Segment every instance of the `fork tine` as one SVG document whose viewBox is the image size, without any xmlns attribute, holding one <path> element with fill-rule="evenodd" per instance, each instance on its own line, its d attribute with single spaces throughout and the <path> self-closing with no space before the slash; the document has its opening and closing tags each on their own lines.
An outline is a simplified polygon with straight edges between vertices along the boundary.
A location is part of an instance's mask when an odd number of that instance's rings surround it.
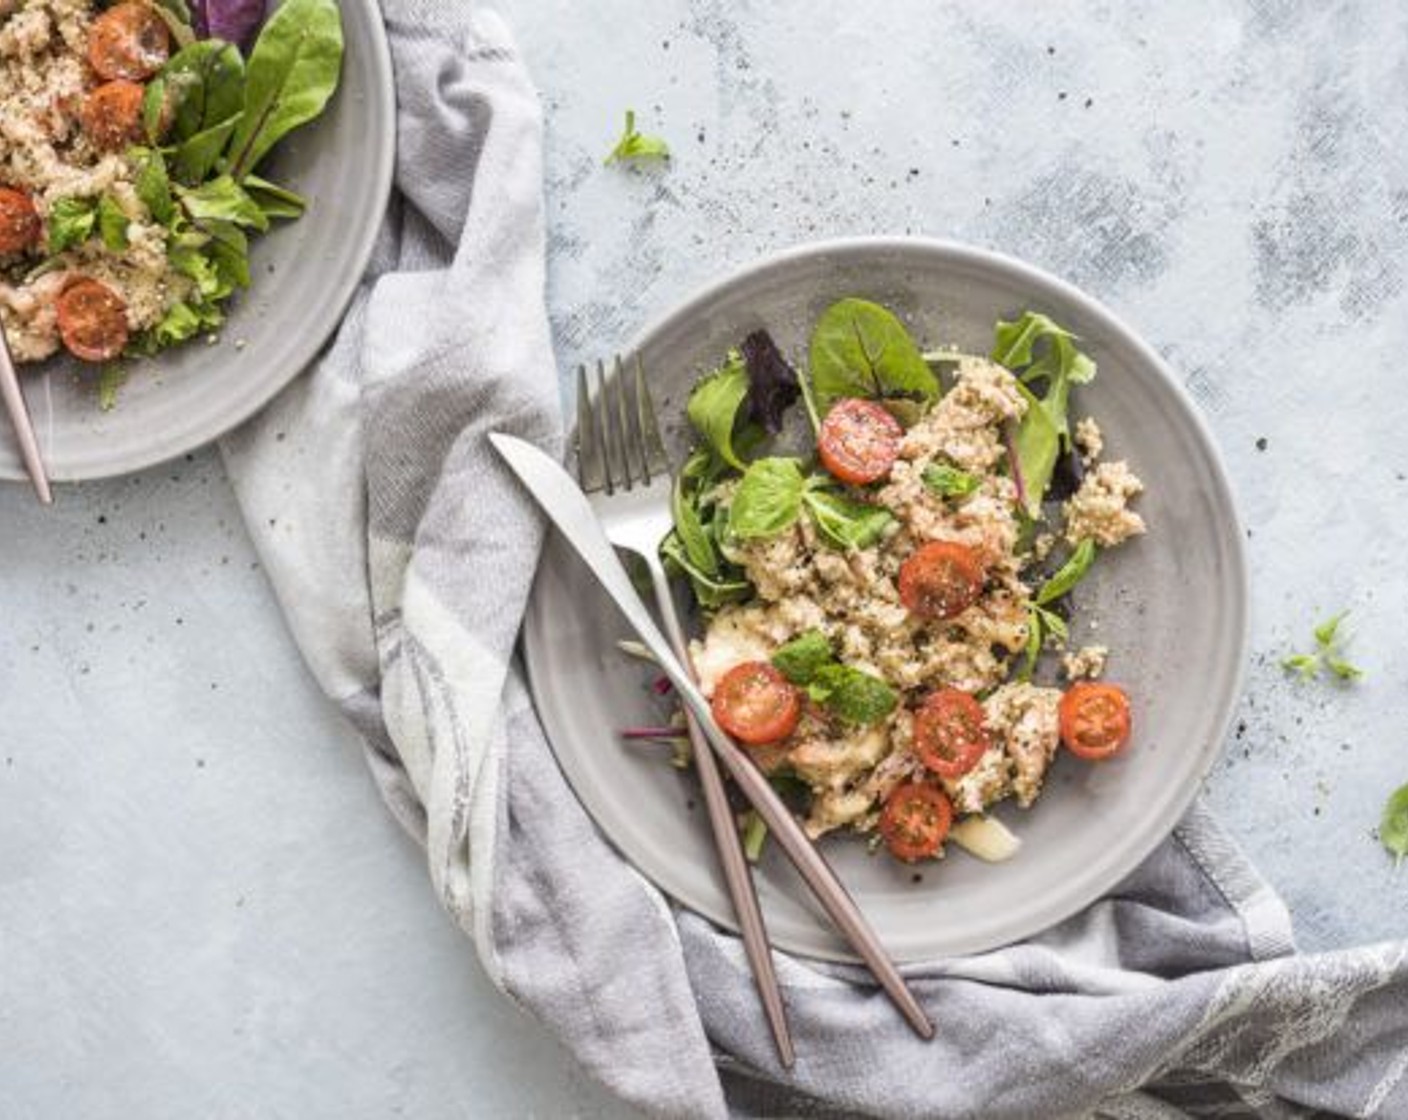
<svg viewBox="0 0 1408 1120">
<path fill-rule="evenodd" d="M 642 452 L 647 471 L 656 470 L 663 474 L 668 474 L 670 466 L 654 407 L 649 391 L 641 356 L 637 352 L 634 365 L 636 398 L 639 428 L 642 434 Z"/>
<path fill-rule="evenodd" d="M 600 437 L 596 431 L 587 378 L 587 366 L 580 363 L 577 368 L 577 426 L 575 442 L 577 476 L 579 484 L 583 491 L 589 493 L 602 488 L 600 465 Z"/>
<path fill-rule="evenodd" d="M 615 401 L 615 418 L 620 444 L 620 458 L 624 479 L 624 488 L 630 490 L 637 476 L 634 474 L 631 451 L 638 443 L 633 437 L 629 420 L 629 410 L 627 400 L 627 387 L 622 364 L 618 355 L 614 360 L 610 378 L 611 394 Z"/>
<path fill-rule="evenodd" d="M 604 363 L 599 359 L 595 365 L 596 379 L 596 391 L 595 406 L 597 430 L 600 434 L 601 454 L 605 490 L 608 495 L 614 494 L 617 487 L 615 444 L 611 411 L 608 402 L 606 377 Z"/>
</svg>

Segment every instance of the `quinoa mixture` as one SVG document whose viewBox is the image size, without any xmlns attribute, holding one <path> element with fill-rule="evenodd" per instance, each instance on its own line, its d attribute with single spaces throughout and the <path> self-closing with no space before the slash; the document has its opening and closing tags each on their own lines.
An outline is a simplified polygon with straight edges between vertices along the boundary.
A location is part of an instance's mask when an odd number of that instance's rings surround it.
<svg viewBox="0 0 1408 1120">
<path fill-rule="evenodd" d="M 857 547 L 827 536 L 820 518 L 800 515 L 779 531 L 738 538 L 740 493 L 764 467 L 748 464 L 741 478 L 725 476 L 695 500 L 704 520 L 713 508 L 721 562 L 734 576 L 699 571 L 699 549 L 664 548 L 691 577 L 706 609 L 703 632 L 690 649 L 702 692 L 716 701 L 721 682 L 738 667 L 771 662 L 786 671 L 789 644 L 805 639 L 892 699 L 882 718 L 835 711 L 805 687 L 796 721 L 776 742 L 747 743 L 760 767 L 807 788 L 805 825 L 812 837 L 843 829 L 886 832 L 883 810 L 897 787 L 941 789 L 954 819 L 983 812 L 1006 798 L 1025 808 L 1037 799 L 1063 736 L 1063 688 L 1034 681 L 1031 658 L 1044 647 L 1059 655 L 1060 676 L 1077 688 L 1099 689 L 1109 652 L 1104 646 L 1066 649 L 1064 623 L 1046 608 L 1065 593 L 1038 597 L 1056 562 L 1090 564 L 1094 555 L 1146 532 L 1143 520 L 1129 505 L 1143 486 L 1124 460 L 1106 461 L 1099 424 L 1088 415 L 1070 424 L 1065 453 L 1079 477 L 1066 485 L 1064 499 L 1048 493 L 1049 525 L 1034 518 L 1019 485 L 1013 447 L 1029 409 L 1043 407 L 1015 372 L 986 357 L 956 355 L 945 376 L 948 384 L 906 428 L 880 417 L 891 448 L 882 472 L 839 490 L 852 518 L 884 517 L 883 528 Z M 936 692 L 961 693 L 980 706 L 982 745 L 957 774 L 932 773 L 915 749 L 917 715 Z M 906 562 L 933 545 L 960 546 L 981 562 L 981 583 L 969 601 L 943 616 L 919 609 L 904 584 Z M 742 590 L 724 602 L 704 600 L 731 577 Z M 822 464 L 836 474 L 826 456 L 830 416 L 817 428 Z M 911 850 L 885 836 L 900 859 Z M 690 529 L 677 519 L 676 542 Z"/>
<path fill-rule="evenodd" d="M 0 188 L 27 196 L 39 221 L 39 234 L 22 248 L 0 253 L 0 314 L 14 360 L 20 363 L 38 362 L 56 353 L 62 344 L 56 307 L 59 294 L 79 278 L 97 280 L 119 300 L 129 335 L 159 324 L 170 307 L 188 295 L 193 282 L 170 267 L 167 255 L 167 230 L 151 216 L 135 189 L 137 169 L 127 152 L 137 135 L 109 128 L 114 119 L 101 91 L 118 85 L 116 92 L 131 94 L 129 79 L 108 80 L 96 73 L 88 59 L 89 38 L 96 12 L 90 0 L 0 0 Z M 54 209 L 70 200 L 97 200 L 107 198 L 126 218 L 125 249 L 115 251 L 93 236 L 57 254 L 51 252 Z M 165 58 L 159 52 L 153 70 Z M 0 228 L 0 250 L 6 245 Z"/>
</svg>

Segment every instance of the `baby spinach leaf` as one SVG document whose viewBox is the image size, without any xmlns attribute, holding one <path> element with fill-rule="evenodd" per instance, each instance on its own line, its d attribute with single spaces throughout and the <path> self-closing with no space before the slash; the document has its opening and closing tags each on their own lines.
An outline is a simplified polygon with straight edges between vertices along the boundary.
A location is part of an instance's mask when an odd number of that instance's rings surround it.
<svg viewBox="0 0 1408 1120">
<path fill-rule="evenodd" d="M 792 684 L 803 687 L 811 684 L 821 669 L 835 660 L 828 640 L 822 631 L 815 629 L 806 632 L 781 646 L 772 655 L 771 662 Z"/>
<path fill-rule="evenodd" d="M 335 0 L 290 0 L 278 7 L 264 26 L 248 59 L 244 88 L 243 113 L 222 166 L 237 181 L 255 169 L 274 144 L 292 130 L 318 117 L 337 88 L 344 48 L 340 14 Z"/>
<path fill-rule="evenodd" d="M 1012 439 L 1016 457 L 1013 476 L 1019 480 L 1023 508 L 1032 518 L 1038 518 L 1063 443 L 1069 447 L 1068 397 L 1071 385 L 1089 382 L 1096 374 L 1095 362 L 1074 347 L 1076 337 L 1043 314 L 1027 311 L 1015 322 L 998 321 L 995 330 L 995 345 L 989 357 L 1021 376 L 1021 388 L 1028 405 Z M 1038 398 L 1031 386 L 1045 384 L 1044 396 Z"/>
<path fill-rule="evenodd" d="M 836 400 L 846 397 L 895 398 L 929 401 L 940 395 L 938 381 L 904 326 L 889 310 L 873 302 L 848 297 L 828 307 L 818 319 L 810 339 L 809 364 L 815 402 L 823 415 Z"/>
<path fill-rule="evenodd" d="M 677 533 L 673 529 L 662 542 L 660 551 L 669 568 L 688 576 L 697 601 L 705 610 L 713 610 L 728 603 L 747 599 L 753 592 L 752 585 L 740 575 L 723 572 L 716 574 L 709 574 L 695 567 L 687 555 Z"/>
<path fill-rule="evenodd" d="M 885 507 L 856 500 L 834 490 L 808 484 L 803 497 L 807 508 L 821 536 L 832 546 L 843 549 L 859 549 L 869 547 L 878 541 L 894 517 Z"/>
<path fill-rule="evenodd" d="M 941 497 L 965 497 L 976 491 L 980 484 L 978 477 L 948 464 L 932 463 L 925 467 L 921 477 L 923 482 L 928 489 Z"/>
<path fill-rule="evenodd" d="M 97 207 L 97 226 L 104 245 L 110 252 L 123 252 L 130 246 L 127 233 L 129 224 L 127 216 L 115 198 L 107 194 L 100 196 Z"/>
<path fill-rule="evenodd" d="M 306 208 L 306 200 L 295 192 L 251 173 L 244 178 L 242 186 L 259 205 L 267 217 L 272 218 L 295 219 L 301 216 Z"/>
<path fill-rule="evenodd" d="M 1086 538 L 1081 540 L 1072 553 L 1058 570 L 1042 584 L 1034 600 L 1037 605 L 1043 606 L 1067 594 L 1081 581 L 1091 568 L 1096 556 L 1096 546 L 1092 540 Z"/>
<path fill-rule="evenodd" d="M 47 217 L 48 247 L 50 253 L 58 254 L 87 240 L 93 234 L 97 217 L 95 200 L 91 198 L 65 197 L 58 200 L 51 206 Z"/>
<path fill-rule="evenodd" d="M 615 146 L 603 162 L 607 165 L 619 162 L 648 162 L 668 159 L 670 154 L 668 145 L 661 137 L 641 134 L 636 128 L 634 109 L 626 109 L 625 114 L 625 122 L 622 135 Z"/>
<path fill-rule="evenodd" d="M 708 452 L 702 449 L 693 454 L 676 476 L 671 493 L 671 507 L 675 531 L 680 544 L 693 567 L 711 577 L 718 574 L 719 558 L 713 540 L 704 527 L 697 504 L 697 478 L 703 465 L 699 463 L 701 457 L 707 460 Z"/>
<path fill-rule="evenodd" d="M 839 664 L 825 665 L 817 671 L 808 691 L 814 700 L 825 705 L 846 722 L 859 725 L 868 725 L 883 721 L 898 705 L 898 695 L 892 687 L 880 678 L 852 667 Z"/>
<path fill-rule="evenodd" d="M 170 172 L 178 182 L 192 186 L 202 183 L 211 173 L 219 162 L 222 151 L 241 118 L 238 114 L 180 142 L 173 150 L 170 157 Z"/>
<path fill-rule="evenodd" d="M 230 175 L 223 175 L 192 188 L 177 187 L 177 194 L 184 210 L 196 224 L 212 220 L 228 222 L 262 231 L 268 228 L 269 222 L 262 209 Z"/>
<path fill-rule="evenodd" d="M 1025 513 L 1033 519 L 1041 518 L 1043 497 L 1050 484 L 1060 449 L 1060 430 L 1037 399 L 1025 385 L 1018 383 L 1018 389 L 1028 403 L 1027 411 L 1010 435 L 1009 456 L 1012 460 L 1014 479 L 1018 484 L 1020 502 Z"/>
<path fill-rule="evenodd" d="M 1392 793 L 1385 805 L 1379 829 L 1379 838 L 1384 847 L 1394 856 L 1396 866 L 1401 865 L 1408 856 L 1408 785 L 1404 785 Z"/>
<path fill-rule="evenodd" d="M 686 406 L 686 414 L 693 427 L 723 461 L 736 469 L 743 470 L 746 465 L 734 447 L 734 435 L 741 408 L 748 392 L 748 378 L 742 357 L 735 351 L 731 351 L 719 369 L 701 379 L 692 390 Z"/>
<path fill-rule="evenodd" d="M 801 391 L 799 379 L 795 371 L 787 362 L 766 330 L 757 330 L 747 336 L 740 347 L 748 377 L 747 418 L 772 434 L 777 434 L 781 429 L 785 412 L 797 399 Z"/>
<path fill-rule="evenodd" d="M 169 143 L 179 143 L 240 116 L 244 108 L 246 79 L 244 59 L 234 45 L 211 39 L 193 43 L 174 54 L 148 87 L 143 103 L 143 121 L 148 135 L 154 142 L 159 135 Z M 163 136 L 160 131 L 163 118 L 168 122 Z"/>
<path fill-rule="evenodd" d="M 733 537 L 744 540 L 775 536 L 795 524 L 801 510 L 805 481 L 798 460 L 789 458 L 762 458 L 749 465 L 739 484 L 730 506 L 728 528 Z"/>
</svg>

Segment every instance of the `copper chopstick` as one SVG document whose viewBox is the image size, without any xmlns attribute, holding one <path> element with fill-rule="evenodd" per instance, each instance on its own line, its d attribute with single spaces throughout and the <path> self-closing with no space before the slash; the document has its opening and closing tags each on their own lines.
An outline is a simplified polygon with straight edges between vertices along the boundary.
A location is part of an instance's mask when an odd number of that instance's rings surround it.
<svg viewBox="0 0 1408 1120">
<path fill-rule="evenodd" d="M 52 503 L 52 494 L 32 422 L 6 338 L 3 323 L 0 323 L 0 392 L 17 438 L 20 454 L 40 502 L 47 505 Z"/>
</svg>

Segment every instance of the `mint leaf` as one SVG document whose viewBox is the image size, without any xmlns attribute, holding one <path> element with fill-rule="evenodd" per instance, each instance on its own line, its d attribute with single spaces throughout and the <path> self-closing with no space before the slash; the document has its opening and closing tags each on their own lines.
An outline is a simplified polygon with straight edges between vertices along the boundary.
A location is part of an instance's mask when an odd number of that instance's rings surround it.
<svg viewBox="0 0 1408 1120">
<path fill-rule="evenodd" d="M 794 685 L 805 687 L 813 683 L 821 669 L 834 662 L 830 643 L 821 630 L 811 630 L 786 643 L 774 652 L 771 659 L 773 665 Z"/>
<path fill-rule="evenodd" d="M 1340 624 L 1348 614 L 1347 610 L 1337 613 L 1314 628 L 1313 635 L 1317 646 L 1323 650 L 1327 650 L 1334 644 Z"/>
<path fill-rule="evenodd" d="M 669 146 L 661 137 L 642 134 L 636 129 L 634 109 L 627 109 L 625 113 L 625 122 L 622 135 L 616 145 L 604 160 L 605 165 L 621 162 L 649 162 L 667 160 L 670 154 Z"/>
</svg>

